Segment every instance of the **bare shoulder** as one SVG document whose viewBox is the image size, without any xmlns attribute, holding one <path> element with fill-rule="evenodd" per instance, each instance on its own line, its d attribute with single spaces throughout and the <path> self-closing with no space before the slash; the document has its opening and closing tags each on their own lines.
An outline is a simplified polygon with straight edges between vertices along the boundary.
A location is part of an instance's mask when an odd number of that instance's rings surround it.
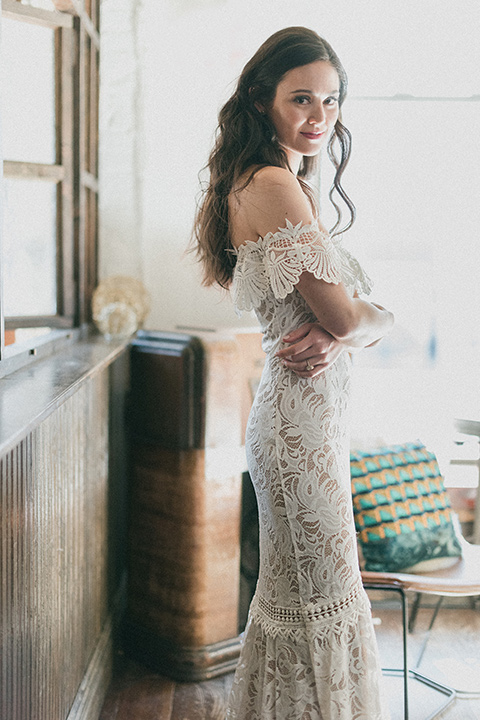
<svg viewBox="0 0 480 720">
<path fill-rule="evenodd" d="M 306 199 L 305 195 L 295 175 L 285 168 L 271 166 L 267 166 L 258 170 L 245 190 L 250 190 L 250 194 L 257 200 L 262 200 L 268 202 L 277 200 L 283 203 L 288 202 L 297 202 Z"/>
<path fill-rule="evenodd" d="M 276 187 L 281 187 L 294 189 L 298 184 L 296 177 L 292 172 L 285 168 L 273 166 L 266 166 L 258 169 L 252 180 L 253 185 L 260 189 L 266 189 Z"/>
<path fill-rule="evenodd" d="M 251 202 L 261 196 L 276 193 L 287 192 L 296 193 L 300 188 L 299 184 L 295 176 L 288 169 L 272 166 L 265 166 L 258 169 L 252 168 L 246 171 L 240 178 L 237 184 L 237 188 L 232 194 L 242 203 L 246 203 Z"/>
<path fill-rule="evenodd" d="M 296 177 L 287 169 L 271 166 L 266 166 L 257 171 L 247 186 L 239 191 L 236 202 L 239 212 L 239 216 L 243 218 L 244 224 L 248 226 L 251 237 L 263 237 L 269 232 L 274 232 L 280 227 L 284 227 L 287 219 L 294 224 L 301 222 L 307 224 L 313 222 L 313 215 L 311 206 Z"/>
</svg>

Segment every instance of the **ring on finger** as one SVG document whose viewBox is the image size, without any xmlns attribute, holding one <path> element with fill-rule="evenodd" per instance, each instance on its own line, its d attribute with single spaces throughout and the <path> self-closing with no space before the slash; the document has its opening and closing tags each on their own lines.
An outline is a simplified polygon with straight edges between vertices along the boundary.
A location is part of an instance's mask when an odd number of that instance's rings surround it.
<svg viewBox="0 0 480 720">
<path fill-rule="evenodd" d="M 314 369 L 314 367 L 310 362 L 309 360 L 306 360 L 306 366 L 305 366 L 307 371 L 310 371 Z"/>
</svg>

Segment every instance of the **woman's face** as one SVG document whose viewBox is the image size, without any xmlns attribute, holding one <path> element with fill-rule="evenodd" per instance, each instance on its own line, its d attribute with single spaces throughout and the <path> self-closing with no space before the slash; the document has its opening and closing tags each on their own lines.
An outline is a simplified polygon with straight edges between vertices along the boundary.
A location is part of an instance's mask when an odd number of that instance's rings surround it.
<svg viewBox="0 0 480 720">
<path fill-rule="evenodd" d="M 328 61 L 317 61 L 310 64 L 298 67 L 288 71 L 278 85 L 273 104 L 267 112 L 275 127 L 278 141 L 286 152 L 292 171 L 297 172 L 303 156 L 315 156 L 328 139 L 333 129 L 339 114 L 339 104 L 340 82 L 337 72 Z"/>
</svg>

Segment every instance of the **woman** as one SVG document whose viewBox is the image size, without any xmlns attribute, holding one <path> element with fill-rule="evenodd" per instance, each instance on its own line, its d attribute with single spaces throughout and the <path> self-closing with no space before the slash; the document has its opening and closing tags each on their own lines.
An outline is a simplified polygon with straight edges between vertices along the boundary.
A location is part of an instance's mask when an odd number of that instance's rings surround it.
<svg viewBox="0 0 480 720">
<path fill-rule="evenodd" d="M 260 525 L 260 572 L 227 711 L 228 720 L 384 720 L 389 716 L 381 700 L 378 660 L 368 600 L 361 584 L 351 503 L 347 425 L 350 349 L 371 345 L 388 332 L 394 320 L 390 312 L 357 296 L 369 290 L 369 281 L 357 262 L 342 246 L 338 234 L 342 215 L 336 202 L 338 221 L 330 236 L 317 216 L 315 198 L 305 179 L 313 173 L 320 148 L 326 148 L 337 170 L 330 198 L 335 191 L 348 205 L 351 227 L 355 209 L 339 182 L 350 153 L 350 137 L 339 116 L 346 91 L 346 75 L 333 49 L 313 31 L 295 26 L 278 32 L 268 39 L 244 68 L 234 94 L 220 112 L 217 142 L 209 161 L 210 181 L 196 220 L 197 251 L 203 263 L 205 283 L 231 287 L 234 304 L 240 310 L 254 309 L 264 332 L 265 367 L 249 420 L 246 440 L 248 464 L 258 501 Z M 340 160 L 335 156 L 334 143 L 340 144 Z"/>
</svg>

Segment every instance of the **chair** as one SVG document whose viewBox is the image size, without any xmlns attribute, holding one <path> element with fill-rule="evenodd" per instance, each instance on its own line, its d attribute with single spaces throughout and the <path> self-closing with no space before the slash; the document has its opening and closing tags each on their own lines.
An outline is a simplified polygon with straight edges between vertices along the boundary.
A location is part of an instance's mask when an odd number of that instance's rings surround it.
<svg viewBox="0 0 480 720">
<path fill-rule="evenodd" d="M 391 591 L 399 594 L 402 604 L 403 667 L 400 671 L 404 679 L 404 719 L 409 720 L 408 703 L 408 676 L 430 686 L 446 696 L 445 701 L 425 720 L 431 720 L 441 713 L 457 696 L 468 697 L 480 696 L 480 692 L 466 692 L 438 683 L 419 672 L 419 667 L 435 620 L 443 599 L 447 597 L 474 597 L 480 595 L 480 545 L 472 545 L 461 537 L 462 555 L 454 565 L 449 568 L 419 575 L 419 574 L 362 571 L 362 579 L 365 588 Z M 407 603 L 407 596 L 409 592 L 436 595 L 439 599 L 432 615 L 426 635 L 414 668 L 410 669 L 408 664 L 407 641 L 408 624 Z M 395 675 L 400 670 L 387 668 L 384 672 Z"/>
<path fill-rule="evenodd" d="M 362 569 L 362 578 L 365 589 L 375 589 L 397 593 L 400 597 L 402 610 L 403 667 L 399 669 L 386 668 L 383 673 L 403 676 L 404 700 L 404 720 L 409 719 L 408 696 L 408 678 L 418 680 L 443 694 L 445 698 L 437 709 L 424 720 L 431 720 L 438 715 L 458 696 L 480 696 L 480 692 L 466 692 L 437 682 L 421 673 L 419 667 L 434 623 L 444 597 L 474 597 L 480 595 L 480 545 L 472 545 L 463 538 L 458 524 L 453 520 L 460 557 L 449 558 L 450 566 L 422 572 L 383 571 Z M 370 500 L 372 495 L 379 505 L 368 509 L 367 525 L 372 533 L 383 532 L 383 542 L 387 544 L 384 528 L 391 529 L 392 523 L 385 523 L 385 518 L 391 520 L 392 507 L 401 495 L 406 501 L 401 503 L 403 512 L 415 494 L 412 489 L 421 490 L 417 494 L 431 514 L 436 513 L 435 517 L 443 517 L 444 511 L 449 518 L 451 513 L 435 457 L 419 442 L 386 448 L 368 453 L 351 453 L 352 485 L 356 523 L 360 538 L 365 530 L 364 517 L 360 517 L 361 501 Z M 422 646 L 414 667 L 410 668 L 408 662 L 408 593 L 436 595 L 438 599 Z M 425 488 L 434 488 L 433 496 L 428 495 Z M 407 467 L 405 458 L 413 462 Z M 420 533 L 424 529 L 419 520 Z M 377 563 L 380 555 L 373 556 Z M 381 462 L 371 462 L 372 457 Z M 369 502 L 363 502 L 364 509 Z M 412 502 L 419 502 L 417 497 Z"/>
</svg>

